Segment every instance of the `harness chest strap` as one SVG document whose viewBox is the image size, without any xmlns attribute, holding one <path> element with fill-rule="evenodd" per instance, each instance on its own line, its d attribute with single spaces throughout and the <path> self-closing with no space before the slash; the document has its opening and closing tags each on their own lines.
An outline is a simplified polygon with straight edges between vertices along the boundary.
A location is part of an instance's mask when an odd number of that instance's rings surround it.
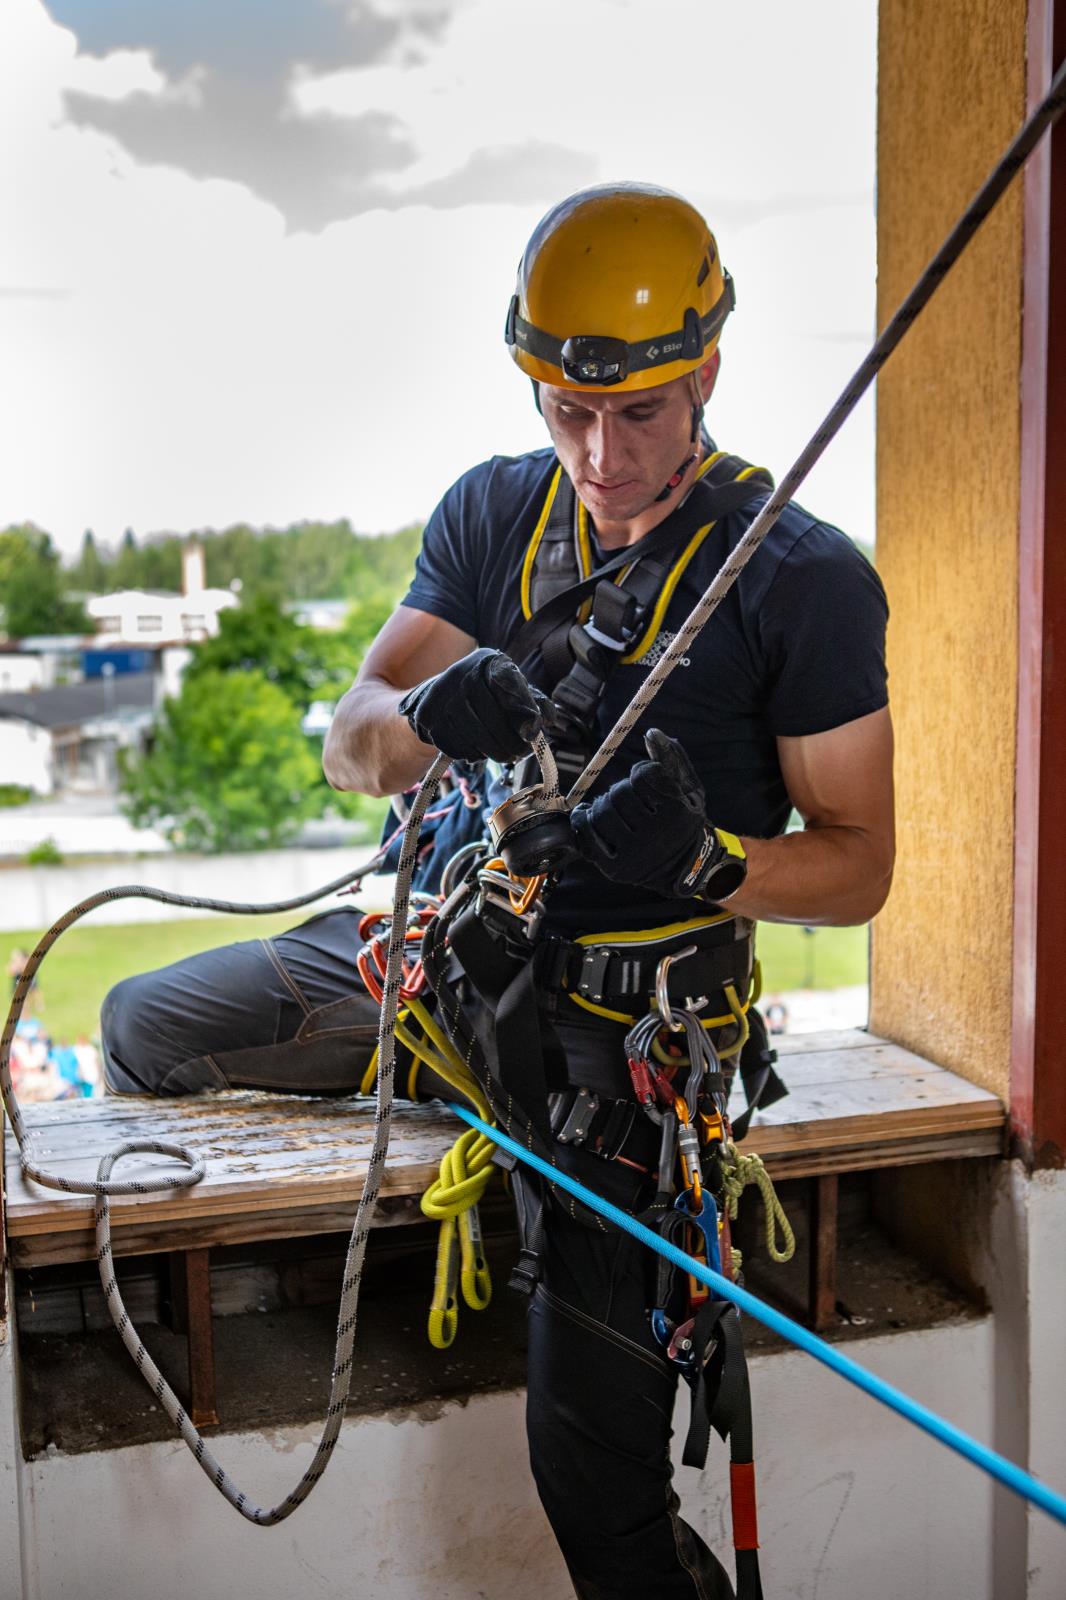
<svg viewBox="0 0 1066 1600">
<path fill-rule="evenodd" d="M 555 471 L 523 562 L 519 592 L 525 621 L 506 647 L 513 658 L 528 671 L 537 663 L 566 729 L 552 744 L 565 775 L 577 774 L 595 738 L 593 720 L 610 675 L 618 664 L 639 661 L 655 641 L 672 594 L 700 545 L 717 521 L 774 487 L 769 472 L 717 450 L 707 458 L 685 502 L 643 540 L 618 552 L 594 570 L 588 514 L 560 466 Z"/>
</svg>

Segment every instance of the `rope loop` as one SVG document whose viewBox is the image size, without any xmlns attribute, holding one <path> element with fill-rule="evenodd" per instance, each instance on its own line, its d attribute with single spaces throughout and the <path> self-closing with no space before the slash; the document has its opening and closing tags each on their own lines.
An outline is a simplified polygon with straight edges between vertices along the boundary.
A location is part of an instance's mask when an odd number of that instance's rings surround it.
<svg viewBox="0 0 1066 1600">
<path fill-rule="evenodd" d="M 745 1188 L 754 1183 L 762 1197 L 766 1222 L 765 1243 L 770 1258 L 779 1265 L 792 1260 L 795 1250 L 794 1233 L 761 1157 L 754 1152 L 741 1152 L 730 1139 L 725 1142 L 721 1158 L 722 1187 L 730 1220 L 736 1220 L 741 1196 Z"/>
</svg>

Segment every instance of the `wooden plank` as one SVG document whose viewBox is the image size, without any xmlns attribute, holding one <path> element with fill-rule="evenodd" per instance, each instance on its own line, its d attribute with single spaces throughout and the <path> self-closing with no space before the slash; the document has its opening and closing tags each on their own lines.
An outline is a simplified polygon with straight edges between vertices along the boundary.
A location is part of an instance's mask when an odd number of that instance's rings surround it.
<svg viewBox="0 0 1066 1600">
<path fill-rule="evenodd" d="M 358 1200 L 369 1159 L 369 1129 L 365 1129 L 343 1152 L 330 1151 L 324 1162 L 296 1161 L 290 1152 L 274 1155 L 234 1176 L 224 1162 L 214 1165 L 200 1185 L 177 1194 L 171 1191 L 115 1198 L 111 1207 L 113 1229 L 182 1215 L 202 1218 L 239 1209 L 248 1212 Z M 845 1114 L 833 1114 L 829 1101 L 823 1114 L 798 1123 L 774 1119 L 774 1108 L 753 1124 L 745 1145 L 766 1157 L 803 1150 L 851 1149 L 903 1138 L 962 1137 L 979 1130 L 1001 1128 L 1005 1112 L 994 1096 L 980 1095 L 970 1103 L 926 1102 L 923 1097 L 893 1102 L 891 1108 L 871 1116 L 876 1099 L 857 1087 L 845 1098 Z M 23 1179 L 17 1171 L 11 1176 L 9 1226 L 12 1239 L 31 1233 L 85 1228 L 92 1211 L 92 1197 L 53 1193 Z M 445 1123 L 444 1137 L 426 1147 L 425 1130 L 413 1146 L 406 1138 L 401 1114 L 385 1175 L 384 1194 L 420 1193 L 435 1175 L 441 1154 L 455 1136 L 455 1123 Z M 167 1170 L 157 1158 L 129 1163 L 136 1171 Z M 95 1158 L 86 1158 L 86 1174 L 95 1169 Z"/>
<path fill-rule="evenodd" d="M 181 1249 L 244 1244 L 270 1239 L 300 1238 L 328 1233 L 351 1233 L 357 1204 L 293 1207 L 282 1211 L 245 1213 L 216 1217 L 170 1216 L 155 1224 L 142 1225 L 139 1218 L 117 1227 L 113 1234 L 113 1249 L 116 1256 L 162 1253 Z M 19 1268 L 65 1264 L 93 1259 L 95 1235 L 90 1224 L 67 1230 L 22 1235 L 10 1241 L 12 1264 Z M 403 1209 L 386 1209 L 386 1203 L 380 1200 L 372 1224 L 378 1227 L 424 1221 L 416 1195 L 392 1198 L 391 1206 Z"/>
<path fill-rule="evenodd" d="M 171 1214 L 152 1224 L 137 1217 L 118 1223 L 112 1236 L 115 1255 L 138 1255 L 182 1249 L 350 1232 L 357 1206 L 350 1204 L 293 1206 L 279 1211 L 257 1211 L 211 1217 Z M 1003 1126 L 963 1137 L 929 1136 L 833 1150 L 802 1150 L 766 1156 L 767 1169 L 774 1181 L 850 1171 L 896 1167 L 952 1159 L 1000 1157 L 1004 1154 Z M 12 1264 L 17 1268 L 64 1264 L 93 1258 L 94 1234 L 88 1215 L 76 1228 L 22 1234 L 10 1240 Z M 396 1225 L 423 1220 L 416 1195 L 379 1201 L 373 1226 Z"/>
<path fill-rule="evenodd" d="M 835 1173 L 813 1177 L 810 1184 L 808 1287 L 808 1324 L 815 1332 L 825 1332 L 836 1320 L 837 1245 L 838 1195 L 839 1179 Z"/>
<path fill-rule="evenodd" d="M 101 1154 L 126 1139 L 155 1138 L 188 1145 L 206 1158 L 207 1174 L 195 1188 L 114 1199 L 110 1210 L 117 1253 L 196 1247 L 349 1228 L 365 1177 L 372 1144 L 374 1104 L 365 1098 L 331 1100 L 240 1091 L 167 1100 L 134 1097 L 28 1107 L 27 1120 L 35 1132 L 35 1160 L 68 1178 L 93 1178 Z M 782 1050 L 790 1098 L 756 1116 L 745 1147 L 759 1152 L 777 1175 L 807 1176 L 956 1156 L 999 1153 L 1005 1110 L 996 1096 L 862 1030 L 792 1038 Z M 11 1140 L 7 1153 L 8 1233 L 16 1266 L 92 1256 L 92 1197 L 61 1194 L 23 1180 Z M 406 1211 L 435 1174 L 441 1155 L 460 1131 L 453 1117 L 438 1106 L 397 1105 L 383 1194 Z M 166 1157 L 133 1156 L 119 1166 L 118 1177 L 173 1169 Z"/>
<path fill-rule="evenodd" d="M 873 1042 L 890 1049 L 900 1048 L 887 1041 L 881 1040 L 864 1029 L 818 1030 L 807 1033 L 784 1034 L 771 1036 L 771 1044 L 780 1057 L 813 1054 L 827 1049 L 834 1050 L 853 1048 L 866 1048 Z"/>
<path fill-rule="evenodd" d="M 170 1191 L 112 1199 L 110 1210 L 113 1231 L 130 1224 L 140 1225 L 182 1215 L 205 1218 L 237 1212 L 252 1215 L 257 1211 L 357 1201 L 362 1192 L 368 1161 L 352 1162 L 343 1173 L 305 1174 L 298 1171 L 292 1181 L 283 1184 L 214 1188 L 206 1183 L 178 1192 Z M 92 1197 L 42 1194 L 35 1186 L 35 1195 L 20 1202 L 17 1214 L 9 1214 L 9 1236 L 11 1240 L 27 1233 L 87 1227 L 92 1223 L 93 1205 Z M 439 1151 L 437 1160 L 401 1165 L 395 1152 L 383 1178 L 382 1194 L 387 1196 L 421 1194 L 439 1170 Z"/>
<path fill-rule="evenodd" d="M 963 1140 L 938 1137 L 912 1138 L 902 1141 L 824 1151 L 799 1150 L 793 1153 L 781 1153 L 766 1159 L 767 1170 L 775 1181 L 790 1178 L 804 1178 L 832 1172 L 862 1171 L 922 1164 L 949 1159 L 984 1158 L 1002 1158 L 1005 1154 L 1005 1128 L 975 1133 Z"/>
<path fill-rule="evenodd" d="M 218 1424 L 211 1295 L 210 1256 L 207 1247 L 181 1252 L 184 1282 L 184 1309 L 187 1326 L 189 1393 L 189 1415 L 194 1425 L 199 1428 Z"/>
</svg>

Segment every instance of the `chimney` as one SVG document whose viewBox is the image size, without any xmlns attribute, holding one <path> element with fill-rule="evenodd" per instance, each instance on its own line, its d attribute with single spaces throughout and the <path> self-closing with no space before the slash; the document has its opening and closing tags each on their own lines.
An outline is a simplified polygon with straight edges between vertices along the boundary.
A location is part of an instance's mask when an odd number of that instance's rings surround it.
<svg viewBox="0 0 1066 1600">
<path fill-rule="evenodd" d="M 185 596 L 202 592 L 206 587 L 204 553 L 203 546 L 195 540 L 190 540 L 182 549 L 182 591 Z"/>
</svg>

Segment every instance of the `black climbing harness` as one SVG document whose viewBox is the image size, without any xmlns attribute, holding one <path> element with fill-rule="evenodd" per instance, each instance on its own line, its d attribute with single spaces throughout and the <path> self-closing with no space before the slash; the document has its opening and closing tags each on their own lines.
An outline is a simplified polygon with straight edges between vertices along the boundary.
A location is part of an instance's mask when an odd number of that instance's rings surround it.
<svg viewBox="0 0 1066 1600">
<path fill-rule="evenodd" d="M 709 453 L 685 501 L 651 533 L 594 567 L 592 538 L 587 512 L 560 465 L 555 472 L 523 562 L 519 586 L 524 622 L 506 648 L 514 660 L 551 694 L 557 726 L 548 732 L 561 777 L 571 780 L 584 767 L 595 741 L 595 718 L 610 676 L 618 665 L 641 661 L 654 643 L 668 605 L 685 570 L 717 521 L 773 490 L 773 479 L 767 471 L 714 448 L 705 438 Z M 516 788 L 522 788 L 527 774 L 520 769 L 515 778 Z"/>
</svg>

